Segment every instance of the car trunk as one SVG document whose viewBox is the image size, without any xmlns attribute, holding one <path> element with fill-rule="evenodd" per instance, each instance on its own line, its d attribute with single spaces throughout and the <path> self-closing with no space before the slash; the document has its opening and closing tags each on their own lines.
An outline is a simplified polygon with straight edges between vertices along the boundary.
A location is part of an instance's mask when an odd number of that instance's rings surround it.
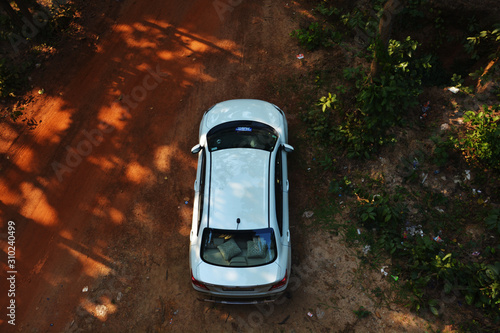
<svg viewBox="0 0 500 333">
<path fill-rule="evenodd" d="M 202 262 L 197 268 L 195 278 L 207 285 L 210 290 L 215 291 L 220 289 L 220 291 L 258 291 L 263 288 L 267 290 L 275 283 L 283 278 L 280 267 L 277 263 L 273 263 L 266 265 L 254 267 L 221 267 Z"/>
</svg>

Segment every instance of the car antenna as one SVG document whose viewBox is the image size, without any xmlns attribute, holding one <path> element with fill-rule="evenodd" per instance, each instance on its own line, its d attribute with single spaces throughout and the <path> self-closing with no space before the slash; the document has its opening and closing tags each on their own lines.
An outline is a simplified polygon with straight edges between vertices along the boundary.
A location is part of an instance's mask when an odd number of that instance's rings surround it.
<svg viewBox="0 0 500 333">
<path fill-rule="evenodd" d="M 241 221 L 240 218 L 237 218 L 236 223 L 237 221 L 237 231 L 238 229 L 239 225 Z"/>
</svg>

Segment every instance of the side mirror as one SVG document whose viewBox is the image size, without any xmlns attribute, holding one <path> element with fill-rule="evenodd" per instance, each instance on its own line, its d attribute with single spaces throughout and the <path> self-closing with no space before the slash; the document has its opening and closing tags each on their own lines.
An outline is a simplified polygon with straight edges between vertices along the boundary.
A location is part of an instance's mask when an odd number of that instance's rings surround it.
<svg viewBox="0 0 500 333">
<path fill-rule="evenodd" d="M 195 145 L 191 150 L 192 155 L 193 154 L 197 154 L 204 148 L 199 144 Z"/>
<path fill-rule="evenodd" d="M 283 144 L 284 151 L 288 153 L 290 153 L 294 151 L 294 149 L 291 145 L 284 143 L 286 144 Z"/>
</svg>

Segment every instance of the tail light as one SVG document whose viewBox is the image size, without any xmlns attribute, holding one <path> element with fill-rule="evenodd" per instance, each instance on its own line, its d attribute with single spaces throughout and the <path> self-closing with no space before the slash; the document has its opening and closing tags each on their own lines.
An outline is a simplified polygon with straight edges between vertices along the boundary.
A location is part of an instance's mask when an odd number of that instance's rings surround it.
<svg viewBox="0 0 500 333">
<path fill-rule="evenodd" d="M 270 291 L 281 288 L 285 286 L 286 286 L 287 282 L 288 275 L 286 270 L 284 278 L 280 281 L 272 286 L 269 290 Z"/>
<path fill-rule="evenodd" d="M 191 280 L 193 285 L 198 287 L 202 289 L 209 290 L 208 287 L 199 281 L 195 279 L 193 275 L 192 270 L 191 271 Z"/>
</svg>

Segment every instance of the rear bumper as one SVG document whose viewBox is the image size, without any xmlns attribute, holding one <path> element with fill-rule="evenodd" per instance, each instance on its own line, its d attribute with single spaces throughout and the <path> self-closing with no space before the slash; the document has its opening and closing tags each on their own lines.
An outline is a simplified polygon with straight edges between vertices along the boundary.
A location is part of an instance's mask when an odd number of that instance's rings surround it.
<svg viewBox="0 0 500 333">
<path fill-rule="evenodd" d="M 198 298 L 199 301 L 201 301 L 220 304 L 239 305 L 251 305 L 260 304 L 271 303 L 275 302 L 278 298 L 279 295 L 276 296 L 263 298 L 252 299 L 228 298 L 221 298 L 210 296 L 212 297 L 206 297 Z"/>
<path fill-rule="evenodd" d="M 224 304 L 254 304 L 269 303 L 273 302 L 281 296 L 287 290 L 287 286 L 273 291 L 265 290 L 243 291 L 230 291 L 210 290 L 202 289 L 194 285 L 191 286 L 202 296 L 197 299 L 201 301 Z"/>
</svg>

